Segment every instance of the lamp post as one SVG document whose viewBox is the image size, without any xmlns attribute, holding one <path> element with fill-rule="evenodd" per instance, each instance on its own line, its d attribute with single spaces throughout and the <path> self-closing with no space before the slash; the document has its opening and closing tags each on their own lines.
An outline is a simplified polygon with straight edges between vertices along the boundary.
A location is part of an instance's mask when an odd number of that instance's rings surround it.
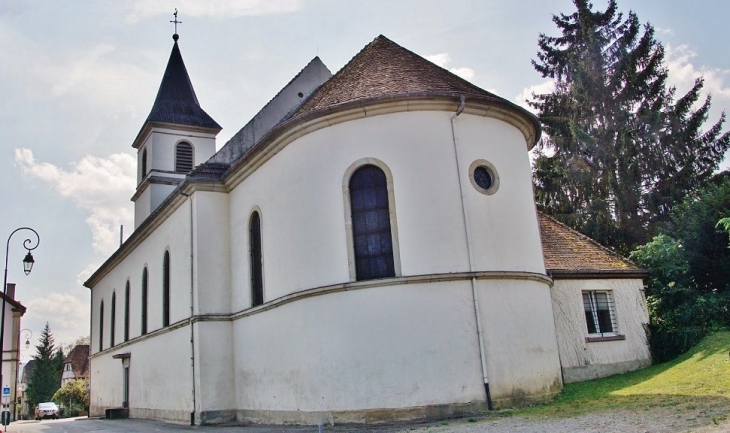
<svg viewBox="0 0 730 433">
<path fill-rule="evenodd" d="M 0 387 L 5 388 L 3 380 L 4 352 L 4 341 L 5 319 L 7 288 L 8 260 L 10 240 L 15 233 L 26 230 L 32 232 L 36 238 L 35 242 L 30 238 L 26 238 L 23 243 L 23 247 L 28 251 L 23 261 L 24 272 L 26 276 L 31 272 L 34 263 L 34 259 L 31 253 L 31 251 L 37 248 L 40 242 L 40 238 L 38 234 L 34 229 L 27 227 L 21 227 L 14 230 L 9 236 L 6 243 L 5 266 L 4 273 L 2 309 L 0 316 Z M 6 411 L 5 404 L 3 402 L 3 416 Z"/>
</svg>

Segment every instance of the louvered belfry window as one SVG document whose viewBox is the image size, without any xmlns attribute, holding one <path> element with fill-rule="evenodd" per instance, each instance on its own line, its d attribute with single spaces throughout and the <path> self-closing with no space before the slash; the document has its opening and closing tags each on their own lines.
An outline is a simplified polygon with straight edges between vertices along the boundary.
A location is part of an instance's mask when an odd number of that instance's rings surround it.
<svg viewBox="0 0 730 433">
<path fill-rule="evenodd" d="M 260 217 L 258 212 L 254 212 L 251 217 L 249 234 L 250 250 L 251 279 L 252 299 L 252 306 L 263 305 L 263 271 L 262 254 Z"/>
<path fill-rule="evenodd" d="M 354 172 L 349 182 L 356 275 L 357 281 L 391 277 L 395 277 L 395 272 L 386 175 L 380 168 L 372 165 L 365 165 Z"/>
<path fill-rule="evenodd" d="M 147 152 L 146 148 L 144 148 L 142 153 L 141 160 L 141 179 L 144 179 L 146 175 L 147 171 Z"/>
<path fill-rule="evenodd" d="M 177 144 L 176 149 L 175 172 L 178 173 L 186 173 L 190 172 L 193 168 L 193 149 L 191 144 L 186 142 L 182 142 Z"/>
</svg>

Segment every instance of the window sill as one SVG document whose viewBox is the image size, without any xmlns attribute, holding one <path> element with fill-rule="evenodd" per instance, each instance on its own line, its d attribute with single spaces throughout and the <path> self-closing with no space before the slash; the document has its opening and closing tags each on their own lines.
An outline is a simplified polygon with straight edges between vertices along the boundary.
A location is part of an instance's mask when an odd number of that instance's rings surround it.
<svg viewBox="0 0 730 433">
<path fill-rule="evenodd" d="M 610 336 L 604 336 L 586 337 L 585 340 L 588 343 L 595 342 L 612 341 L 625 340 L 625 336 L 623 335 L 614 335 Z"/>
</svg>

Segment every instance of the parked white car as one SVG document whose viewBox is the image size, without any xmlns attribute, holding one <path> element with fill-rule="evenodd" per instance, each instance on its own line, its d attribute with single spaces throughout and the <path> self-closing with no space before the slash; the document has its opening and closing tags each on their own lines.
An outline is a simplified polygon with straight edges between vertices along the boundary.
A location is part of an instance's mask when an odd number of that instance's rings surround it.
<svg viewBox="0 0 730 433">
<path fill-rule="evenodd" d="M 35 419 L 40 420 L 45 418 L 49 418 L 58 419 L 58 415 L 59 409 L 55 402 L 44 402 L 38 404 L 35 409 Z"/>
</svg>

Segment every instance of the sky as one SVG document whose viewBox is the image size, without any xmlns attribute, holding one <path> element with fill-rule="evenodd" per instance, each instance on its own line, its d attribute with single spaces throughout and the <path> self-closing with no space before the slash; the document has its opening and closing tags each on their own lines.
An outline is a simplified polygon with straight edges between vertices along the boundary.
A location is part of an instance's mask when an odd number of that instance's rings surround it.
<svg viewBox="0 0 730 433">
<path fill-rule="evenodd" d="M 18 232 L 10 239 L 8 281 L 17 283 L 16 298 L 28 308 L 21 325 L 32 332 L 33 346 L 47 321 L 59 345 L 89 334 L 89 290 L 81 285 L 119 245 L 121 225 L 126 239 L 133 230 L 133 194 L 135 189 L 136 155 L 132 143 L 152 107 L 173 43 L 173 11 L 179 9 L 179 46 L 201 105 L 223 128 L 217 139 L 218 149 L 316 55 L 334 73 L 377 36 L 381 34 L 491 92 L 522 105 L 532 92 L 547 93 L 551 85 L 530 66 L 536 57 L 538 34 L 558 35 L 551 15 L 575 11 L 571 0 L 371 0 L 367 1 L 317 0 L 78 0 L 62 2 L 49 0 L 0 0 L 0 206 L 0 240 L 19 227 L 33 227 L 41 236 L 32 273 L 25 277 L 22 270 L 24 232 Z M 665 49 L 670 81 L 682 95 L 700 75 L 713 102 L 709 121 L 713 123 L 730 107 L 730 59 L 725 27 L 730 11 L 730 2 L 724 0 L 682 1 L 650 0 L 618 0 L 621 12 L 636 11 L 641 22 L 652 24 Z M 36 349 L 21 350 L 21 362 L 27 362 Z M 604 8 L 607 0 L 593 0 L 596 8 Z M 730 166 L 728 157 L 721 166 Z"/>
</svg>

